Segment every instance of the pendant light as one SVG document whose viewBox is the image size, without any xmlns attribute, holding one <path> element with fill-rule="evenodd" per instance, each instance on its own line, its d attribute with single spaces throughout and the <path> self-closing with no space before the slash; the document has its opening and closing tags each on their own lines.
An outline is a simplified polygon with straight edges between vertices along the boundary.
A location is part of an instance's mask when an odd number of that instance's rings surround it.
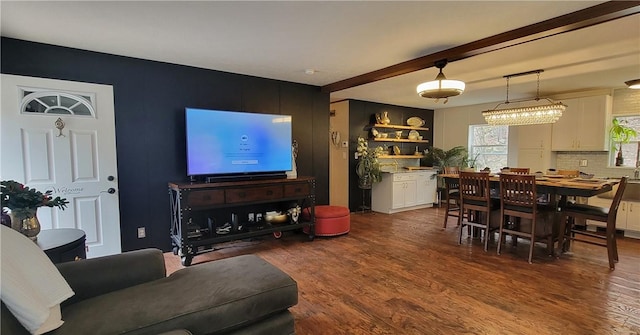
<svg viewBox="0 0 640 335">
<path fill-rule="evenodd" d="M 625 82 L 625 84 L 629 87 L 627 88 L 634 89 L 640 89 L 640 79 L 633 79 L 635 80 L 630 80 Z"/>
<path fill-rule="evenodd" d="M 481 112 L 489 125 L 521 125 L 542 124 L 555 123 L 562 115 L 567 106 L 559 102 L 555 102 L 550 99 L 544 98 L 550 103 L 543 105 L 539 104 L 540 99 L 539 95 L 540 79 L 540 73 L 544 71 L 540 69 L 521 73 L 508 75 L 504 76 L 507 82 L 507 90 L 506 101 L 497 105 L 494 109 Z M 509 79 L 512 77 L 527 75 L 536 73 L 538 77 L 537 82 L 537 93 L 535 99 L 528 99 L 517 102 L 536 101 L 532 105 L 523 107 L 500 109 L 496 109 L 501 105 L 510 103 L 509 98 Z"/>
<path fill-rule="evenodd" d="M 448 80 L 443 73 L 442 70 L 447 64 L 447 60 L 445 58 L 444 60 L 436 61 L 434 65 L 439 69 L 439 73 L 433 81 L 426 82 L 422 83 L 417 86 L 417 92 L 421 97 L 435 99 L 436 104 L 443 97 L 445 105 L 448 101 L 448 97 L 460 95 L 465 90 L 465 83 L 458 80 Z"/>
</svg>

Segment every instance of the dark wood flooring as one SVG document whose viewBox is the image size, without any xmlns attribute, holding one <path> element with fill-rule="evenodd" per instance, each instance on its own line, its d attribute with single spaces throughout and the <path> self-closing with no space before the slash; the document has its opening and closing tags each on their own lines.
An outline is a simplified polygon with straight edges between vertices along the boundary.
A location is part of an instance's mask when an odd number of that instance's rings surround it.
<svg viewBox="0 0 640 335">
<path fill-rule="evenodd" d="M 319 237 L 310 242 L 305 234 L 289 232 L 278 241 L 270 236 L 251 241 L 240 241 L 219 245 L 220 250 L 196 256 L 193 264 L 249 253 L 256 254 L 288 273 L 297 281 L 299 288 L 299 303 L 291 309 L 295 317 L 297 334 L 600 334 L 640 334 L 640 240 L 619 238 L 619 262 L 613 272 L 609 270 L 605 248 L 575 242 L 572 252 L 557 259 L 546 255 L 544 244 L 537 246 L 533 264 L 527 263 L 528 243 L 522 239 L 514 249 L 509 241 L 501 256 L 495 253 L 496 242 L 490 243 L 490 252 L 484 252 L 480 241 L 464 239 L 462 245 L 458 245 L 455 218 L 450 218 L 447 230 L 440 228 L 445 209 L 431 208 L 390 215 L 375 213 L 353 213 L 351 217 L 351 232 L 347 235 L 330 238 Z M 167 252 L 165 257 L 169 273 L 182 267 L 177 256 Z"/>
</svg>

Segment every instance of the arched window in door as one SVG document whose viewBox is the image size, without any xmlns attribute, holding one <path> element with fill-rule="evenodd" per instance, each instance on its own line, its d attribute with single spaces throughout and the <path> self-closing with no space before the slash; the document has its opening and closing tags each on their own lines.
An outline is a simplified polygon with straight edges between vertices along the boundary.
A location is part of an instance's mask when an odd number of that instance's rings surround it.
<svg viewBox="0 0 640 335">
<path fill-rule="evenodd" d="M 50 91 L 24 90 L 23 88 L 21 106 L 21 113 L 25 114 L 34 113 L 44 114 L 69 115 L 95 117 L 94 97 L 90 95 L 81 95 L 64 92 Z"/>
</svg>

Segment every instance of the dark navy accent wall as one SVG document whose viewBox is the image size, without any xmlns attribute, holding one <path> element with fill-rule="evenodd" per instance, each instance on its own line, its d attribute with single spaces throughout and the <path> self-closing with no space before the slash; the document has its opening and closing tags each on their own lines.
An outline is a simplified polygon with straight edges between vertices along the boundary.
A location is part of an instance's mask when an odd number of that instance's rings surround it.
<svg viewBox="0 0 640 335">
<path fill-rule="evenodd" d="M 208 108 L 276 114 L 288 114 L 293 116 L 293 136 L 299 143 L 300 150 L 297 162 L 299 175 L 315 176 L 317 181 L 316 194 L 318 204 L 328 204 L 328 166 L 329 94 L 320 92 L 319 87 L 235 74 L 186 66 L 132 58 L 1 37 L 0 73 L 112 85 L 114 90 L 115 117 L 122 246 L 123 252 L 153 246 L 167 251 L 171 248 L 169 236 L 170 214 L 167 183 L 171 181 L 186 181 L 184 107 Z M 137 227 L 146 226 L 147 238 L 137 239 Z"/>
<path fill-rule="evenodd" d="M 349 206 L 352 211 L 357 211 L 359 207 L 363 204 L 363 196 L 365 199 L 364 203 L 370 207 L 371 201 L 371 194 L 369 189 L 364 192 L 358 187 L 358 177 L 356 173 L 356 169 L 357 161 L 354 157 L 357 147 L 357 137 L 368 138 L 370 125 L 375 123 L 375 114 L 381 114 L 386 111 L 393 125 L 406 125 L 406 120 L 411 117 L 416 116 L 426 121 L 424 127 L 431 129 L 426 132 L 422 131 L 420 132 L 429 143 L 418 145 L 420 151 L 432 146 L 433 140 L 433 127 L 434 111 L 429 109 L 424 109 L 371 102 L 358 100 L 349 100 L 349 131 L 350 135 L 349 158 L 349 190 L 350 194 L 349 201 Z M 398 145 L 405 153 L 407 149 L 412 152 L 415 148 L 416 144 L 410 143 L 386 143 L 389 145 Z"/>
</svg>

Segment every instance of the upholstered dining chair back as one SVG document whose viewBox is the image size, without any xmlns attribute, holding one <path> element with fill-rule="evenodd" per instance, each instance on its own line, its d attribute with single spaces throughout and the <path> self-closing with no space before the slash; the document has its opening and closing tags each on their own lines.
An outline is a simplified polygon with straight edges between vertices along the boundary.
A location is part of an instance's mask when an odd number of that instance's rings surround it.
<svg viewBox="0 0 640 335">
<path fill-rule="evenodd" d="M 596 206 L 581 204 L 568 204 L 562 211 L 560 230 L 562 237 L 560 241 L 563 251 L 566 251 L 566 246 L 570 240 L 606 247 L 608 252 L 608 257 L 610 270 L 615 270 L 615 264 L 618 260 L 616 233 L 616 225 L 617 213 L 622 197 L 627 185 L 628 177 L 623 177 L 620 181 L 616 192 L 609 208 L 604 208 Z M 583 219 L 597 221 L 606 223 L 606 227 L 605 236 L 575 228 L 574 226 L 576 219 Z"/>
<path fill-rule="evenodd" d="M 459 215 L 458 222 L 460 227 L 459 240 L 460 245 L 462 242 L 462 233 L 464 227 L 469 227 L 473 236 L 473 228 L 485 229 L 484 251 L 488 251 L 488 240 L 492 229 L 491 222 L 491 210 L 498 208 L 492 204 L 490 188 L 490 174 L 481 172 L 469 172 L 461 171 L 459 175 L 460 189 L 460 201 L 461 213 L 467 213 L 466 221 L 463 220 L 463 215 Z M 477 215 L 470 213 L 478 213 Z"/>
</svg>

